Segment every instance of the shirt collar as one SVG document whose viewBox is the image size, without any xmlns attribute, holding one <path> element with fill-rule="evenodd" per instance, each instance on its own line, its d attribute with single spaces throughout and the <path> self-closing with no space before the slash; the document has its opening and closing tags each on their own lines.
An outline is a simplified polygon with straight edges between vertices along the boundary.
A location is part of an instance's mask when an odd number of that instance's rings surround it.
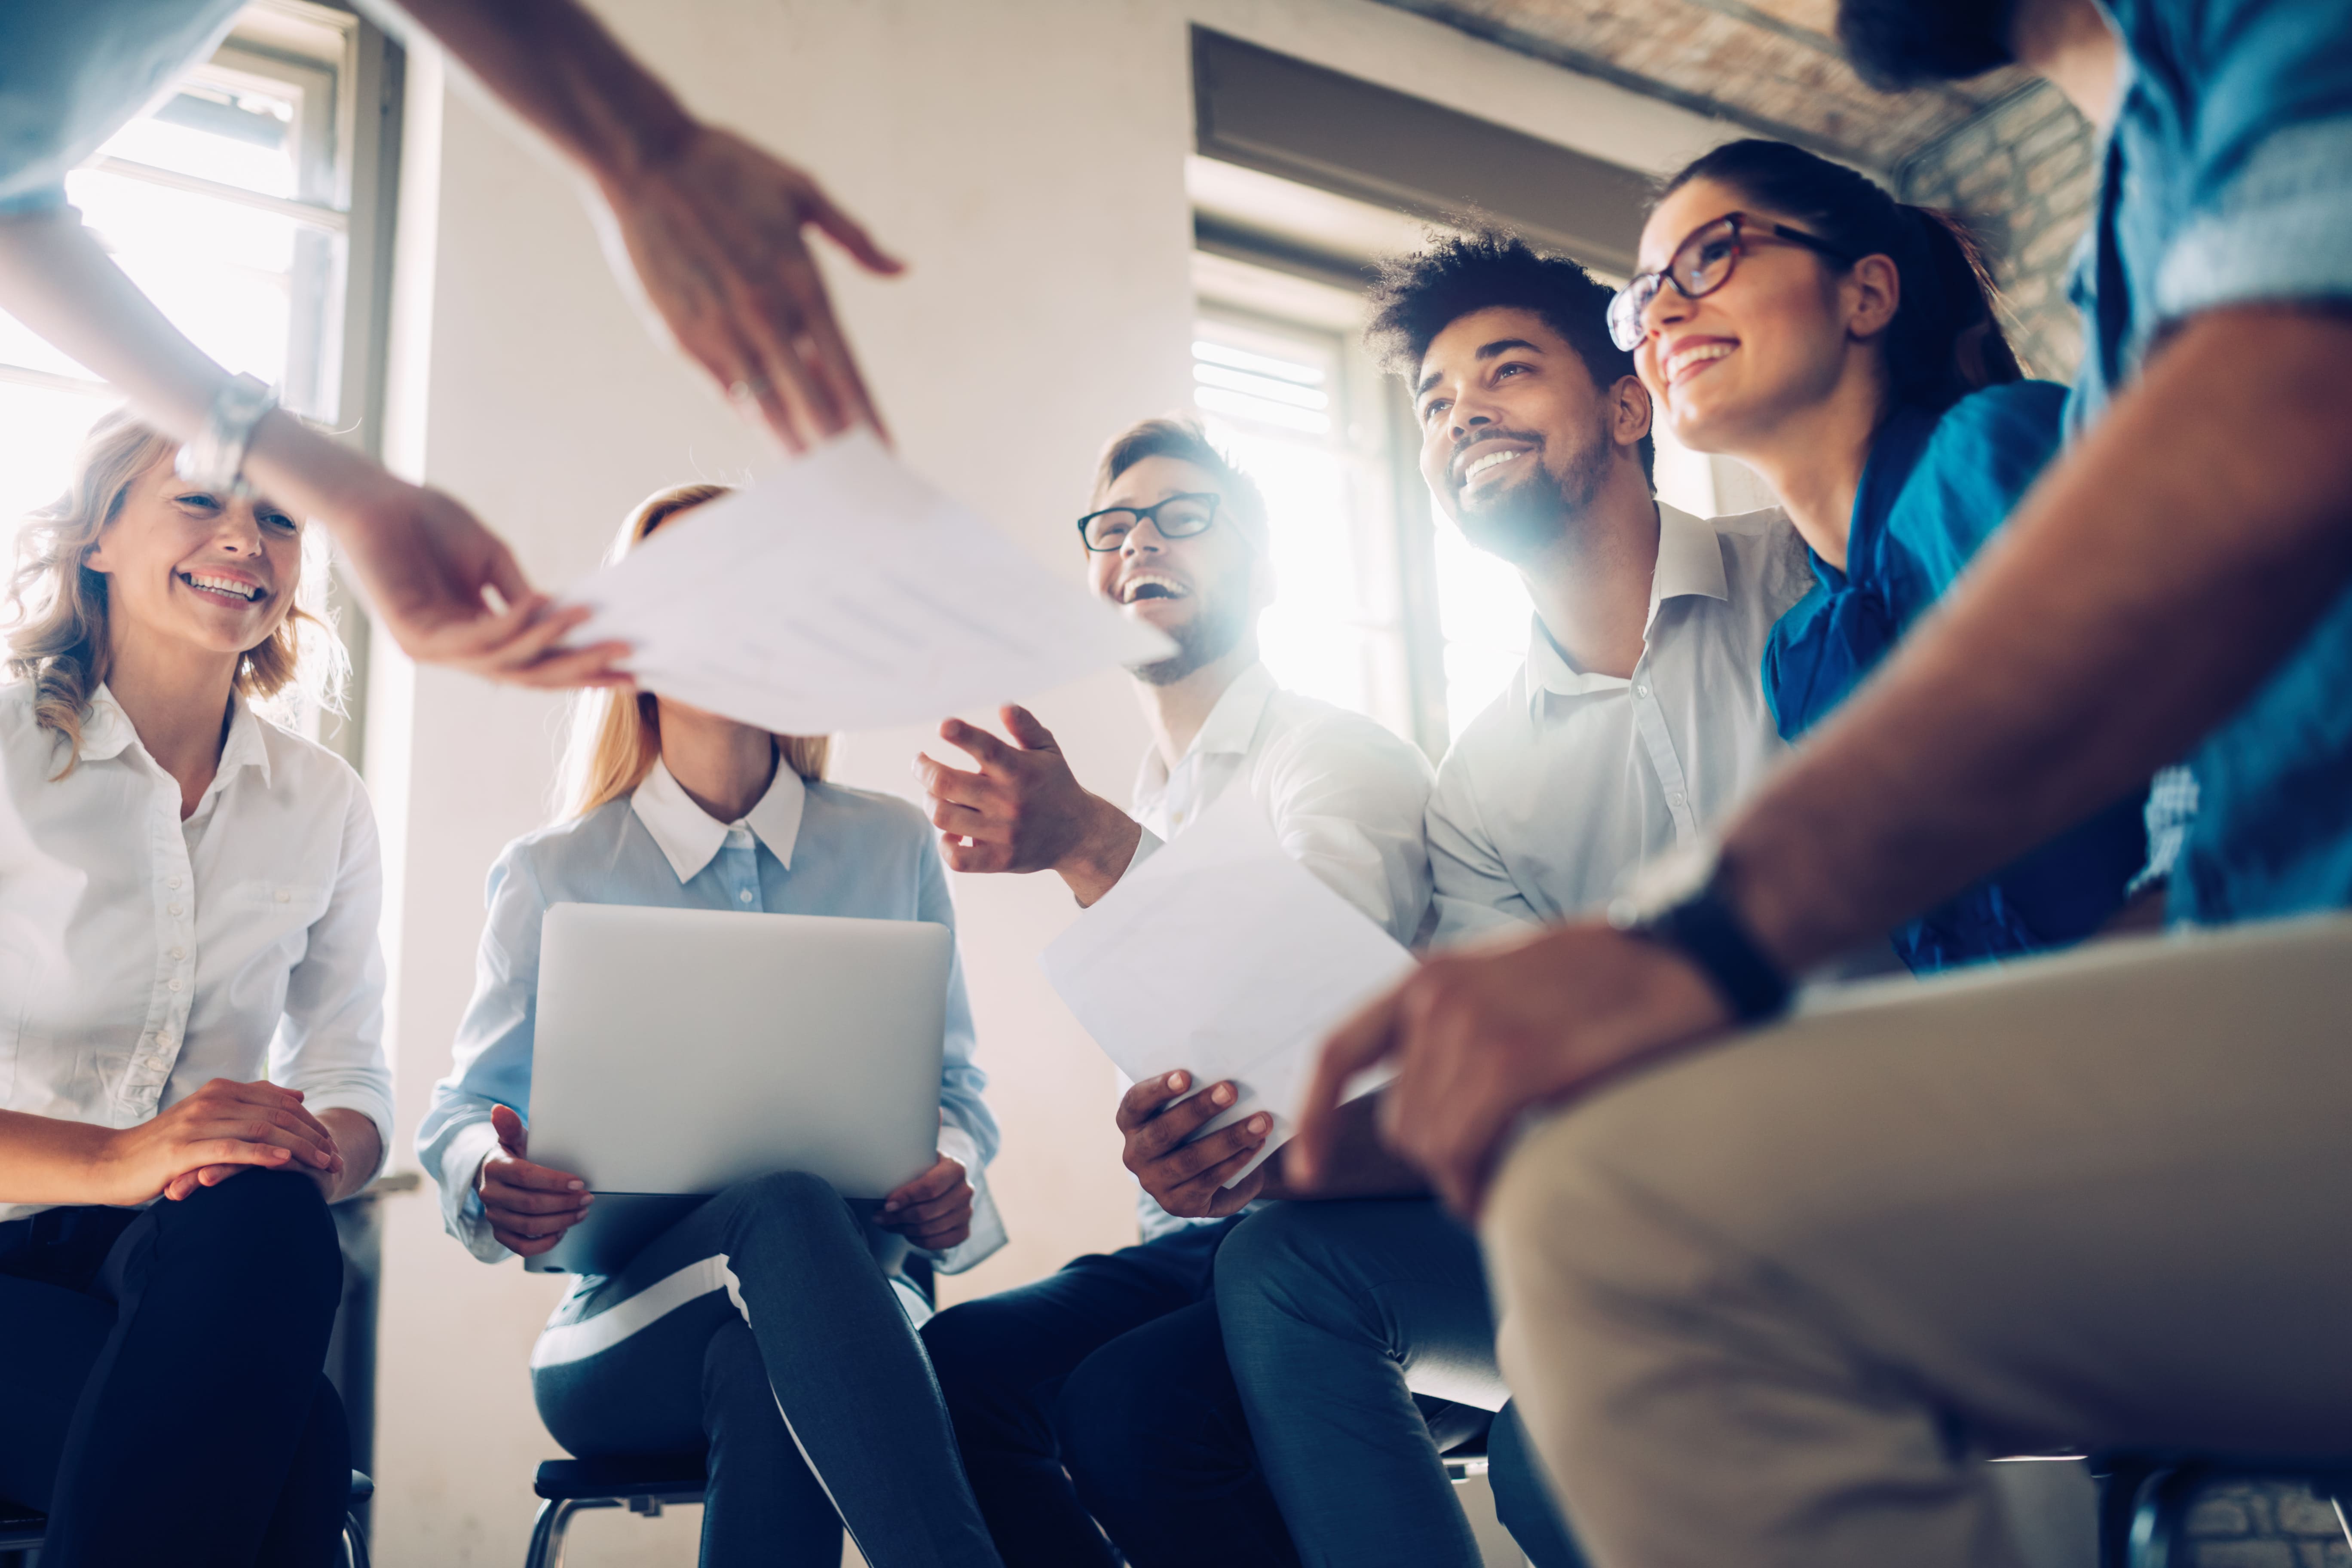
<svg viewBox="0 0 2352 1568">
<path fill-rule="evenodd" d="M 682 882 L 689 881 L 715 858 L 735 824 L 721 823 L 690 797 L 658 758 L 644 781 L 631 795 L 632 808 Z M 788 870 L 805 806 L 806 784 L 780 754 L 772 785 L 740 822 Z"/>
<path fill-rule="evenodd" d="M 271 779 L 270 762 L 261 723 L 244 699 L 232 695 L 227 732 L 208 795 L 224 790 L 237 771 L 250 764 L 259 772 L 262 786 L 268 789 Z M 101 762 L 118 757 L 139 741 L 136 730 L 103 682 L 92 693 L 83 723 L 79 757 L 84 762 Z"/>
<path fill-rule="evenodd" d="M 1185 753 L 1185 758 L 1219 754 L 1244 755 L 1250 750 L 1268 703 L 1277 688 L 1273 677 L 1262 663 L 1255 662 L 1238 675 L 1219 698 Z M 1165 788 L 1171 772 L 1156 745 L 1147 751 L 1137 794 L 1145 798 Z"/>
<path fill-rule="evenodd" d="M 1727 602 L 1729 595 L 1719 537 L 1711 523 L 1659 501 L 1659 534 L 1647 623 L 1654 626 L 1659 607 L 1667 599 L 1700 595 Z M 1576 696 L 1624 689 L 1631 683 L 1622 678 L 1576 669 L 1559 650 L 1538 616 L 1531 616 L 1526 667 L 1526 687 L 1530 713 L 1539 716 L 1546 695 Z"/>
</svg>

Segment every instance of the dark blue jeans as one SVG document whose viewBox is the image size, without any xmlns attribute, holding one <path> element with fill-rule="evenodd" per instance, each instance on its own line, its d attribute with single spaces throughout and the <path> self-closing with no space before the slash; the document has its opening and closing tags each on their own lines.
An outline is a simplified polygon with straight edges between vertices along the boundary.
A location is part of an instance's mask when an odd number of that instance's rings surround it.
<svg viewBox="0 0 2352 1568">
<path fill-rule="evenodd" d="M 1422 1568 L 1479 1568 L 1481 1555 L 1441 1463 L 1441 1436 L 1433 1431 L 1432 1400 L 1491 1411 L 1503 1406 L 1507 1394 L 1495 1359 L 1493 1318 L 1477 1240 L 1430 1199 L 1277 1203 L 1244 1218 L 1217 1258 L 1216 1294 L 1229 1358 L 1261 1462 L 1304 1562 L 1315 1568 L 1394 1562 Z M 1507 1411 L 1489 1430 L 1490 1477 L 1500 1518 L 1538 1568 L 1580 1568 L 1582 1563 Z"/>
<path fill-rule="evenodd" d="M 77 1205 L 0 1226 L 0 1494 L 51 1514 L 43 1568 L 151 1563 L 208 1568 L 321 1568 L 334 1557 L 350 1485 L 350 1436 L 342 1407 L 321 1373 L 343 1276 L 337 1235 L 318 1185 L 293 1172 L 245 1171 L 218 1185 L 140 1210 Z"/>
<path fill-rule="evenodd" d="M 998 1560 L 971 1497 L 922 1349 L 877 1258 L 875 1235 L 824 1181 L 799 1173 L 748 1180 L 712 1197 L 646 1247 L 619 1275 L 580 1281 L 543 1333 L 533 1356 L 533 1392 L 551 1433 L 579 1457 L 707 1450 L 709 1469 L 701 1560 L 706 1568 L 760 1563 L 832 1563 L 840 1559 L 845 1521 L 873 1568 L 997 1568 Z"/>
<path fill-rule="evenodd" d="M 1106 1255 L 1087 1255 L 1039 1282 L 946 1310 L 923 1330 L 979 1504 L 1008 1568 L 1112 1568 L 1122 1552 L 1133 1568 L 1294 1568 L 1297 1559 L 1273 1498 L 1258 1470 L 1219 1330 L 1211 1281 L 1217 1249 L 1235 1222 L 1227 1220 Z"/>
</svg>

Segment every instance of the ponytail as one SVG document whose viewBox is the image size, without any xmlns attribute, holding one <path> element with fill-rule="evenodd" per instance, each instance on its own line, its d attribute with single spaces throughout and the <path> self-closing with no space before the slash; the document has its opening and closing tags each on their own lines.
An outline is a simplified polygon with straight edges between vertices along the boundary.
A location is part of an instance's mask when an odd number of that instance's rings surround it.
<svg viewBox="0 0 2352 1568">
<path fill-rule="evenodd" d="M 1939 411 L 1974 390 L 2022 378 L 2023 372 L 2000 325 L 1995 306 L 1997 295 L 1976 239 L 1958 216 L 1942 211 L 1898 203 L 1879 185 L 1856 171 L 1785 142 L 1749 138 L 1717 147 L 1679 171 L 1663 188 L 1660 199 L 1695 180 L 1708 179 L 1731 187 L 1757 205 L 1786 215 L 1849 256 L 1887 255 L 1902 281 L 1899 307 L 1883 339 L 1893 401 Z"/>
</svg>

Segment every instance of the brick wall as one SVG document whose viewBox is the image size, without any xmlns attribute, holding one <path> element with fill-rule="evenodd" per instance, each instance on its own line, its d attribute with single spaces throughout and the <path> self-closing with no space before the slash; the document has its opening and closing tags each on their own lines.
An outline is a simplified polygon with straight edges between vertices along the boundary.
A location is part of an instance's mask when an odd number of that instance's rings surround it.
<svg viewBox="0 0 2352 1568">
<path fill-rule="evenodd" d="M 2016 93 L 1904 162 L 1895 172 L 1895 185 L 1905 201 L 1956 211 L 1969 221 L 1986 245 L 2009 310 L 2011 342 L 2031 373 L 2059 381 L 2071 380 L 2081 352 L 2081 337 L 2064 288 L 2068 261 L 2088 218 L 2097 182 L 2096 145 L 2090 127 L 2053 88 L 2040 83 Z"/>
</svg>

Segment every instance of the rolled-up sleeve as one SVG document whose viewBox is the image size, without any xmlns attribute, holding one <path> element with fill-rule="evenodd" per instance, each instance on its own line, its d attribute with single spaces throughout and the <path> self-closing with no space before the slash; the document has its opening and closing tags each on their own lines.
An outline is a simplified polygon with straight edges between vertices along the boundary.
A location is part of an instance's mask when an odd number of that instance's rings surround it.
<svg viewBox="0 0 2352 1568">
<path fill-rule="evenodd" d="M 1432 781 L 1430 764 L 1418 750 L 1383 731 L 1368 736 L 1354 722 L 1304 725 L 1267 749 L 1261 764 L 1266 771 L 1262 792 L 1274 829 L 1286 852 L 1404 944 L 1418 940 L 1431 893 L 1430 859 L 1423 831 Z"/>
<path fill-rule="evenodd" d="M 1001 1142 L 998 1126 L 982 1096 L 988 1079 L 976 1063 L 976 1036 L 962 970 L 960 942 L 952 942 L 956 928 L 955 910 L 942 864 L 927 831 L 921 841 L 918 918 L 947 926 L 951 937 L 942 1058 L 940 1151 L 963 1165 L 976 1195 L 971 1236 L 956 1247 L 930 1254 L 940 1272 L 961 1272 L 1004 1246 L 1008 1236 L 986 1180 L 986 1166 L 993 1158 Z"/>
<path fill-rule="evenodd" d="M 2337 5 L 2278 4 L 2275 0 L 2210 0 L 2196 5 L 2155 5 L 2144 2 L 2128 7 L 2126 40 L 2143 61 L 2168 59 L 2178 68 L 2170 79 L 2137 82 L 2133 90 L 2179 99 L 2167 128 L 2186 161 L 2176 174 L 2184 215 L 2157 268 L 2154 304 L 2160 322 L 2232 304 L 2352 298 L 2352 41 Z"/>
<path fill-rule="evenodd" d="M 377 832 L 365 790 L 352 777 L 344 812 L 334 884 L 326 910 L 310 927 L 303 957 L 289 973 L 283 1016 L 272 1041 L 270 1078 L 276 1082 L 302 1092 L 307 1110 L 347 1109 L 366 1116 L 377 1126 L 382 1152 L 390 1151 L 394 1118 L 391 1077 L 383 1045 L 386 974 L 379 934 L 382 900 L 382 867 Z"/>
<path fill-rule="evenodd" d="M 1543 918 L 1517 884 L 1483 823 L 1468 764 L 1458 749 L 1441 765 L 1426 812 L 1426 837 L 1433 875 L 1436 925 L 1433 945 L 1442 947 L 1514 923 L 1539 923 Z"/>
<path fill-rule="evenodd" d="M 509 847 L 489 872 L 487 893 L 488 915 L 478 953 L 476 988 L 457 1030 L 451 1074 L 436 1083 L 416 1140 L 419 1161 L 439 1185 L 445 1227 L 484 1261 L 499 1262 L 511 1255 L 495 1239 L 472 1183 L 482 1160 L 499 1145 L 491 1122 L 492 1108 L 502 1104 L 528 1119 L 541 921 L 547 903 L 522 847 Z"/>
</svg>

